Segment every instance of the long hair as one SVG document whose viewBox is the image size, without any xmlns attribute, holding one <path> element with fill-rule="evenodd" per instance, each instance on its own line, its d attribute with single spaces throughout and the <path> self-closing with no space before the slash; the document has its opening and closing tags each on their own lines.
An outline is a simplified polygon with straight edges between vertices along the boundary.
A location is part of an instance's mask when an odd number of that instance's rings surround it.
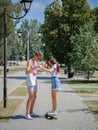
<svg viewBox="0 0 98 130">
<path fill-rule="evenodd" d="M 54 57 L 50 56 L 49 57 L 47 60 L 47 62 L 46 62 L 49 67 L 51 67 L 49 63 L 48 62 L 49 60 L 52 65 L 57 64 L 57 72 L 60 72 L 60 68 L 58 63 Z"/>
</svg>

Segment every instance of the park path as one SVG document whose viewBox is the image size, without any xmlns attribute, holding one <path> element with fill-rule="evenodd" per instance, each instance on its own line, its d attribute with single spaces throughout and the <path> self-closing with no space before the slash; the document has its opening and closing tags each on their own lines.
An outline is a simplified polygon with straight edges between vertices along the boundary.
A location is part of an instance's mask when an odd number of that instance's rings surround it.
<svg viewBox="0 0 98 130">
<path fill-rule="evenodd" d="M 0 123 L 0 130 L 28 130 L 52 130 L 98 130 L 98 124 L 95 120 L 94 117 L 85 105 L 73 90 L 67 83 L 66 85 L 66 80 L 64 77 L 60 77 L 61 84 L 62 88 L 59 93 L 58 98 L 58 119 L 56 120 L 48 120 L 44 118 L 43 118 L 45 113 L 49 110 L 51 109 L 51 95 L 50 88 L 51 84 L 50 75 L 49 75 L 46 73 L 41 73 L 43 74 L 38 77 L 38 94 L 34 110 L 34 112 L 40 115 L 40 118 L 35 118 L 32 120 L 28 120 L 24 118 L 25 113 L 25 109 L 27 98 L 27 96 L 24 97 L 24 100 L 20 107 L 17 110 L 13 116 L 13 118 L 7 123 Z M 12 86 L 13 87 L 18 86 L 20 85 L 15 82 L 21 83 L 25 81 L 26 77 L 25 73 L 23 72 L 19 72 L 18 75 L 14 75 L 8 78 L 13 81 L 11 82 L 10 87 Z"/>
</svg>

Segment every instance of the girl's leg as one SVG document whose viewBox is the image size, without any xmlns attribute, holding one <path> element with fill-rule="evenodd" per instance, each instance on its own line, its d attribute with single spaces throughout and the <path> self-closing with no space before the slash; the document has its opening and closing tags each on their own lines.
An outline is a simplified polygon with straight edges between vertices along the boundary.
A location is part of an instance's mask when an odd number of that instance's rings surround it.
<svg viewBox="0 0 98 130">
<path fill-rule="evenodd" d="M 37 95 L 37 93 L 35 92 L 33 92 L 31 104 L 30 110 L 30 114 L 34 113 L 33 112 L 33 110 L 35 102 Z"/>
<path fill-rule="evenodd" d="M 30 114 L 31 103 L 32 101 L 33 92 L 29 92 L 29 95 L 26 106 L 26 115 Z"/>
<path fill-rule="evenodd" d="M 52 107 L 53 111 L 55 111 L 57 110 L 58 98 L 58 90 L 52 90 L 52 105 L 53 109 Z"/>
</svg>

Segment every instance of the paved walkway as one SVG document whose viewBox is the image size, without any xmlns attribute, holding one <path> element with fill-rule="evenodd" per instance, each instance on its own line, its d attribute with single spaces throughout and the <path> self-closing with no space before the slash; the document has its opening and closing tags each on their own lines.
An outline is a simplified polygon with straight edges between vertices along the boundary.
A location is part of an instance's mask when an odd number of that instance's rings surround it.
<svg viewBox="0 0 98 130">
<path fill-rule="evenodd" d="M 21 85 L 19 84 L 21 84 L 26 80 L 26 76 L 24 71 L 21 71 L 12 75 L 7 75 L 7 94 L 9 94 L 10 93 L 18 87 Z M 0 101 L 3 97 L 3 86 L 4 88 L 3 83 L 3 75 L 0 75 Z"/>
<path fill-rule="evenodd" d="M 34 110 L 35 112 L 35 113 L 39 114 L 42 118 L 35 118 L 32 120 L 27 120 L 24 118 L 26 101 L 27 101 L 27 96 L 25 97 L 23 102 L 19 108 L 13 116 L 13 118 L 7 123 L 0 123 L 0 130 L 98 130 L 98 124 L 95 120 L 93 116 L 85 105 L 86 104 L 83 104 L 79 97 L 75 94 L 70 86 L 66 84 L 65 78 L 61 77 L 60 78 L 61 83 L 62 87 L 61 91 L 59 93 L 58 98 L 59 102 L 58 107 L 58 119 L 56 120 L 48 120 L 44 118 L 43 117 L 46 112 L 51 109 L 51 95 L 50 91 L 51 81 L 49 77 L 46 73 L 42 73 L 44 74 L 38 78 L 38 94 Z M 8 78 L 12 80 L 12 82 L 10 82 L 10 86 L 9 89 L 13 87 L 15 88 L 16 87 L 20 85 L 16 83 L 22 83 L 26 78 L 24 73 L 22 72 L 15 76 L 10 76 L 13 78 Z"/>
</svg>

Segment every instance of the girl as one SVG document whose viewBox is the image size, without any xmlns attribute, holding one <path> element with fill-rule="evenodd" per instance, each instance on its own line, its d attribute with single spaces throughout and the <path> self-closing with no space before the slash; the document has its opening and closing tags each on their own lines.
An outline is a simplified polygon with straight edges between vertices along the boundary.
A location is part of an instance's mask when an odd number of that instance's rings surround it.
<svg viewBox="0 0 98 130">
<path fill-rule="evenodd" d="M 51 56 L 50 56 L 47 61 L 48 62 L 46 62 L 48 67 L 41 67 L 42 69 L 48 72 L 51 72 L 52 86 L 51 88 L 52 92 L 51 90 L 52 100 L 52 111 L 51 109 L 48 113 L 48 115 L 56 116 L 57 114 L 57 109 L 58 99 L 57 101 L 58 92 L 60 88 L 60 82 L 58 76 L 59 71 L 60 73 L 60 69 L 58 64 L 56 60 Z"/>
</svg>

